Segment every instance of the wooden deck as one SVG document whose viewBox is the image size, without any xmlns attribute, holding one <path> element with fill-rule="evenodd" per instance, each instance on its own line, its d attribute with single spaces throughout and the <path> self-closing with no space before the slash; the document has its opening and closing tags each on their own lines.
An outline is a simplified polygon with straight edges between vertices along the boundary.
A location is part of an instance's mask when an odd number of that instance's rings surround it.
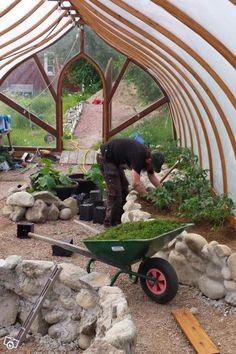
<svg viewBox="0 0 236 354">
<path fill-rule="evenodd" d="M 60 158 L 60 164 L 71 164 L 78 165 L 76 164 L 83 165 L 91 165 L 96 163 L 96 158 L 97 152 L 92 150 L 75 150 L 73 151 L 63 151 Z"/>
</svg>

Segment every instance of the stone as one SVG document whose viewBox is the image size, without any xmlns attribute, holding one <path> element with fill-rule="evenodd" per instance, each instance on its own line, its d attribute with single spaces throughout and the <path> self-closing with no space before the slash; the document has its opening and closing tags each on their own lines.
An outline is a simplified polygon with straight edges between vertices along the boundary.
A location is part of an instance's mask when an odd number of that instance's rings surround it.
<svg viewBox="0 0 236 354">
<path fill-rule="evenodd" d="M 17 192 L 26 191 L 26 190 L 29 186 L 29 184 L 28 183 L 24 183 L 26 184 L 15 186 L 17 187 L 13 187 L 9 188 L 8 193 L 8 195 L 10 195 Z"/>
<path fill-rule="evenodd" d="M 90 345 L 92 341 L 93 337 L 83 334 L 80 334 L 80 337 L 78 343 L 79 343 L 79 347 L 84 350 L 88 348 Z"/>
<path fill-rule="evenodd" d="M 110 284 L 111 280 L 108 274 L 103 273 L 99 272 L 93 272 L 91 273 L 86 273 L 85 275 L 81 276 L 81 280 L 87 283 L 91 286 L 95 288 L 97 288 L 108 285 Z"/>
<path fill-rule="evenodd" d="M 59 218 L 59 214 L 60 212 L 56 205 L 55 204 L 51 204 L 48 208 L 47 220 L 51 221 L 55 221 Z"/>
<path fill-rule="evenodd" d="M 70 208 L 65 208 L 61 210 L 60 209 L 59 218 L 62 220 L 69 220 L 72 216 L 72 212 Z"/>
<path fill-rule="evenodd" d="M 177 252 L 182 254 L 185 255 L 187 254 L 187 249 L 188 251 L 186 244 L 182 242 L 178 241 L 177 241 L 175 245 L 175 249 Z"/>
<path fill-rule="evenodd" d="M 36 200 L 34 205 L 30 208 L 27 209 L 25 216 L 26 220 L 33 223 L 42 223 L 46 221 L 48 212 L 48 208 L 45 202 L 41 200 Z"/>
<path fill-rule="evenodd" d="M 198 280 L 201 273 L 196 270 L 194 270 L 183 255 L 179 253 L 174 250 L 173 249 L 170 253 L 169 258 L 169 262 L 171 263 L 175 270 L 177 274 L 179 282 L 186 285 L 196 286 L 198 284 Z"/>
<path fill-rule="evenodd" d="M 15 324 L 18 312 L 19 304 L 19 298 L 16 294 L 1 287 L 0 288 L 0 328 L 9 326 Z"/>
<path fill-rule="evenodd" d="M 45 314 L 44 313 L 44 318 L 46 322 L 50 324 L 54 324 L 59 322 L 63 320 L 67 317 L 66 312 L 60 309 L 53 309 L 53 310 Z"/>
<path fill-rule="evenodd" d="M 176 242 L 176 238 L 174 238 L 174 239 L 170 241 L 167 245 L 167 249 L 170 250 L 173 248 L 175 248 L 175 245 L 177 241 Z"/>
<path fill-rule="evenodd" d="M 101 311 L 99 307 L 97 306 L 95 307 L 93 307 L 93 309 L 88 311 L 83 309 L 80 322 L 80 332 L 87 335 L 94 335 L 96 330 L 96 323 Z"/>
<path fill-rule="evenodd" d="M 123 214 L 121 218 L 121 222 L 124 223 L 133 221 L 137 221 L 146 220 L 151 218 L 151 214 L 148 213 L 141 210 L 131 210 L 133 211 L 128 211 Z"/>
<path fill-rule="evenodd" d="M 155 254 L 154 255 L 153 257 L 161 258 L 167 260 L 168 262 L 168 252 L 166 252 L 162 250 L 160 251 Z"/>
<path fill-rule="evenodd" d="M 224 266 L 226 263 L 226 257 L 219 258 L 216 254 L 215 251 L 215 247 L 218 243 L 216 241 L 216 245 L 213 240 L 211 243 L 205 245 L 201 251 L 201 256 L 205 259 L 214 264 L 220 267 Z"/>
<path fill-rule="evenodd" d="M 236 292 L 236 282 L 232 281 L 229 281 L 225 280 L 224 283 L 225 289 L 226 287 L 227 292 Z"/>
<path fill-rule="evenodd" d="M 236 281 L 236 253 L 232 253 L 229 257 L 227 262 L 230 270 L 231 271 L 231 275 L 233 280 Z"/>
<path fill-rule="evenodd" d="M 84 351 L 84 354 L 129 354 L 123 350 L 118 349 L 113 346 L 102 339 L 96 339 L 89 347 L 88 349 Z"/>
<path fill-rule="evenodd" d="M 225 299 L 226 302 L 233 306 L 236 306 L 236 290 L 235 292 L 229 293 L 226 294 Z"/>
<path fill-rule="evenodd" d="M 226 280 L 230 280 L 231 278 L 231 273 L 229 267 L 225 266 L 223 266 L 223 268 L 221 270 L 222 277 Z"/>
<path fill-rule="evenodd" d="M 77 291 L 81 289 L 81 285 L 80 278 L 86 274 L 87 274 L 85 270 L 79 267 L 69 263 L 63 263 L 59 265 L 62 267 L 62 270 L 59 275 L 59 280 L 64 284 L 72 289 Z"/>
<path fill-rule="evenodd" d="M 138 195 L 134 194 L 129 193 L 126 198 L 127 203 L 129 201 L 135 202 L 137 200 L 137 196 Z"/>
<path fill-rule="evenodd" d="M 204 295 L 211 299 L 215 300 L 223 298 L 225 296 L 226 292 L 224 285 L 222 283 L 215 280 L 209 278 L 205 275 L 202 275 L 199 280 L 198 285 L 199 283 L 199 288 Z"/>
<path fill-rule="evenodd" d="M 198 308 L 195 307 L 191 307 L 190 310 L 193 315 L 195 315 L 199 314 L 199 312 Z"/>
<path fill-rule="evenodd" d="M 41 191 L 37 192 L 34 192 L 33 195 L 35 200 L 43 200 L 46 204 L 50 205 L 53 204 L 58 207 L 59 206 L 61 205 L 61 202 L 60 198 L 59 198 L 52 193 L 48 191 Z"/>
<path fill-rule="evenodd" d="M 15 206 L 14 205 L 13 210 L 9 217 L 13 222 L 17 222 L 23 219 L 26 211 L 26 208 L 25 207 Z"/>
<path fill-rule="evenodd" d="M 10 217 L 10 216 L 14 209 L 13 210 L 13 206 L 9 205 L 4 205 L 4 207 L 2 209 L 2 215 L 6 217 Z"/>
<path fill-rule="evenodd" d="M 30 193 L 23 191 L 19 192 L 17 192 L 10 195 L 7 199 L 6 204 L 9 205 L 15 205 L 23 207 L 32 207 L 34 204 L 34 197 Z"/>
<path fill-rule="evenodd" d="M 87 289 L 81 289 L 79 293 L 77 294 L 76 299 L 76 303 L 80 306 L 85 309 L 88 309 L 96 305 L 97 301 L 97 298 Z"/>
<path fill-rule="evenodd" d="M 69 297 L 64 295 L 65 294 L 61 294 L 60 297 L 60 301 L 62 305 L 65 309 L 70 310 L 74 309 L 78 306 L 77 305 L 76 301 L 74 297 L 70 296 Z"/>
<path fill-rule="evenodd" d="M 204 273 L 206 270 L 206 261 L 200 257 L 196 255 L 196 254 L 189 250 L 188 251 L 186 255 L 185 255 L 187 260 L 189 261 L 192 267 L 200 272 Z"/>
<path fill-rule="evenodd" d="M 56 280 L 53 286 L 53 291 L 56 295 L 63 296 L 69 298 L 73 295 L 71 288 L 65 285 L 58 280 Z"/>
<path fill-rule="evenodd" d="M 199 255 L 199 256 L 201 255 L 201 251 L 202 249 L 207 243 L 206 239 L 204 238 L 200 235 L 193 233 L 186 233 L 184 239 L 187 245 L 191 251 Z"/>
<path fill-rule="evenodd" d="M 12 256 L 8 256 L 5 260 L 5 268 L 12 270 L 16 268 L 17 265 L 21 262 L 22 258 L 21 256 L 15 255 L 10 255 Z"/>
<path fill-rule="evenodd" d="M 123 209 L 125 212 L 128 211 L 136 210 L 141 209 L 141 205 L 138 203 L 133 202 L 133 200 L 128 200 L 124 206 Z"/>
<path fill-rule="evenodd" d="M 17 271 L 18 273 L 22 271 L 27 277 L 33 278 L 42 277 L 40 276 L 45 275 L 49 274 L 50 270 L 52 270 L 54 263 L 50 261 L 30 260 L 24 260 L 18 268 L 17 266 Z"/>
<path fill-rule="evenodd" d="M 226 257 L 230 256 L 232 252 L 230 248 L 228 246 L 219 244 L 215 246 L 215 252 L 217 256 L 221 258 L 222 257 Z"/>
<path fill-rule="evenodd" d="M 221 268 L 213 263 L 208 262 L 210 263 L 207 264 L 206 271 L 206 275 L 210 278 L 217 280 L 222 281 L 223 279 Z"/>
<path fill-rule="evenodd" d="M 98 290 L 99 296 L 99 304 L 102 311 L 97 321 L 96 329 L 96 333 L 98 337 L 103 337 L 108 329 L 110 329 L 113 321 L 116 320 L 123 320 L 123 318 L 129 316 L 129 312 L 126 298 L 120 288 L 116 287 L 104 286 Z"/>
<path fill-rule="evenodd" d="M 71 211 L 73 216 L 78 214 L 79 212 L 79 208 L 77 202 L 77 200 L 72 197 L 68 197 L 70 198 L 65 199 L 62 203 L 65 208 L 69 208 Z"/>
<path fill-rule="evenodd" d="M 64 343 L 69 343 L 74 341 L 78 338 L 79 334 L 79 325 L 77 322 L 70 320 L 65 320 L 67 321 L 60 322 L 53 325 L 49 327 L 48 332 L 49 336 L 54 339 L 58 339 L 60 341 Z"/>
<path fill-rule="evenodd" d="M 126 318 L 121 321 L 116 323 L 106 332 L 105 336 L 105 340 L 109 343 L 114 346 L 118 349 L 121 349 L 128 353 L 133 353 L 136 342 L 137 333 L 136 328 L 131 320 L 127 318 Z"/>
<path fill-rule="evenodd" d="M 48 329 L 48 325 L 42 317 L 41 312 L 39 312 L 36 316 L 29 330 L 29 333 L 37 334 L 38 333 L 44 335 L 47 333 Z M 32 303 L 24 299 L 20 301 L 20 307 L 19 318 L 22 324 L 25 321 L 33 307 L 34 307 L 34 303 Z"/>
</svg>

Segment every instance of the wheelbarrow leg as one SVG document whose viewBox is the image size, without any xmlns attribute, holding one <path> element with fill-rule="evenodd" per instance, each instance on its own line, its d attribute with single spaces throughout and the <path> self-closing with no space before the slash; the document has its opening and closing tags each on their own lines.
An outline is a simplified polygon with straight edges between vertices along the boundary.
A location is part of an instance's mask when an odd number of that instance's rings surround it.
<svg viewBox="0 0 236 354">
<path fill-rule="evenodd" d="M 92 264 L 97 260 L 93 258 L 91 258 L 88 262 L 86 266 L 86 269 L 87 273 L 91 273 L 91 268 Z"/>
</svg>

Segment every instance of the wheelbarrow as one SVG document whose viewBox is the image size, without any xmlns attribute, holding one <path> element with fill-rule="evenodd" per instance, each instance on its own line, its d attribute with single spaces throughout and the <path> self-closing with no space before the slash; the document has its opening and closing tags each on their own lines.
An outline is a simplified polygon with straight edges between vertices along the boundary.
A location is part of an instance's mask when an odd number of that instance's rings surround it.
<svg viewBox="0 0 236 354">
<path fill-rule="evenodd" d="M 178 290 L 178 279 L 175 270 L 169 262 L 161 258 L 151 257 L 156 253 L 165 245 L 171 241 L 185 229 L 193 225 L 191 222 L 164 234 L 162 234 L 150 239 L 122 240 L 123 241 L 113 240 L 95 240 L 87 238 L 82 240 L 87 249 L 64 242 L 30 232 L 28 232 L 28 237 L 49 243 L 79 254 L 89 258 L 86 269 L 90 274 L 92 262 L 98 261 L 110 265 L 119 269 L 112 278 L 110 285 L 113 286 L 119 275 L 123 273 L 128 274 L 132 282 L 136 282 L 140 280 L 141 287 L 148 297 L 158 303 L 163 304 L 173 299 Z M 137 272 L 132 270 L 132 265 L 141 261 Z"/>
</svg>

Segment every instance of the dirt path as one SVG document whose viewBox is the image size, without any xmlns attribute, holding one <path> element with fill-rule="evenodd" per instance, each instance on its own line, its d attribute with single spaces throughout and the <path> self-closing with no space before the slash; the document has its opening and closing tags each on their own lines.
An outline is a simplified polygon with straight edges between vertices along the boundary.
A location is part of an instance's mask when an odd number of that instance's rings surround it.
<svg viewBox="0 0 236 354">
<path fill-rule="evenodd" d="M 138 334 L 136 354 L 183 354 L 187 353 L 191 354 L 195 353 L 174 320 L 171 314 L 172 309 L 184 307 L 190 308 L 197 307 L 197 312 L 196 316 L 205 330 L 214 342 L 219 345 L 221 354 L 234 354 L 236 346 L 236 338 L 235 334 L 236 322 L 236 311 L 219 301 L 211 301 L 200 295 L 200 293 L 195 289 L 184 286 L 181 286 L 177 295 L 168 305 L 160 305 L 153 302 L 144 294 L 139 284 L 131 284 L 127 276 L 121 276 L 118 280 L 116 285 L 120 287 L 124 292 L 128 302 L 133 321 L 137 327 Z M 35 240 L 18 239 L 16 236 L 16 225 L 0 215 L 0 258 L 4 258 L 13 254 L 21 255 L 25 259 L 32 259 L 51 260 L 57 263 L 64 262 L 71 262 L 77 265 L 85 266 L 87 260 L 83 257 L 75 254 L 70 258 L 56 257 L 52 255 L 51 247 L 47 244 L 41 243 Z M 84 229 L 72 221 L 65 221 L 50 222 L 35 226 L 35 232 L 43 235 L 47 235 L 53 238 L 64 240 L 73 239 L 75 244 L 80 245 L 80 240 L 88 235 Z M 11 171 L 6 174 L 0 174 L 1 198 L 0 205 L 0 209 L 3 207 L 7 190 L 14 185 L 24 182 L 24 175 L 16 175 L 16 171 Z M 51 353 L 60 354 L 46 347 L 39 346 L 37 341 L 31 338 L 31 341 L 26 343 L 22 348 L 11 353 L 24 354 L 26 348 L 31 349 L 31 353 L 36 354 L 42 353 L 47 354 Z M 95 263 L 95 269 L 113 274 L 115 269 L 101 263 Z M 90 225 L 101 230 L 104 226 L 92 224 Z M 4 354 L 2 343 L 0 341 L 0 352 Z M 69 354 L 70 351 L 63 352 Z"/>
</svg>

